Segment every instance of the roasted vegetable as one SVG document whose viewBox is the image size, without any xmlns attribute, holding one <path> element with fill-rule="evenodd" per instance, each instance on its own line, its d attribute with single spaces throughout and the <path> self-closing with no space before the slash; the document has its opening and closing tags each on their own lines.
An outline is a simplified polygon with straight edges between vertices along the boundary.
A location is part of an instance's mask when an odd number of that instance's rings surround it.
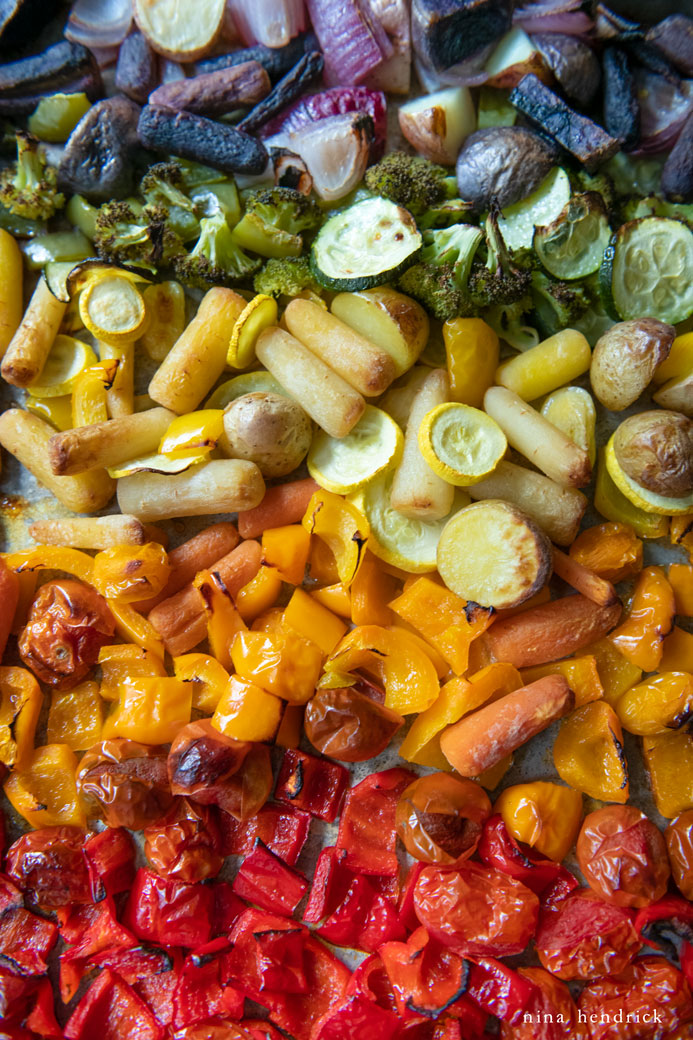
<svg viewBox="0 0 693 1040">
<path fill-rule="evenodd" d="M 156 87 L 159 81 L 159 59 L 152 50 L 145 35 L 134 28 L 120 45 L 115 76 L 115 84 L 118 90 L 140 104 L 146 103 L 148 96 Z"/>
<path fill-rule="evenodd" d="M 240 130 L 249 133 L 254 132 L 301 95 L 304 91 L 321 77 L 324 65 L 324 58 L 320 51 L 314 50 L 304 54 L 297 63 L 273 88 L 238 124 Z"/>
<path fill-rule="evenodd" d="M 529 128 L 510 126 L 496 126 L 477 131 L 468 137 L 457 159 L 457 184 L 460 196 L 479 211 L 487 209 L 494 197 L 502 208 L 531 194 L 548 174 L 558 158 L 558 151 L 544 138 Z"/>
<path fill-rule="evenodd" d="M 64 205 L 64 196 L 56 191 L 56 170 L 46 164 L 44 157 L 40 154 L 38 139 L 23 131 L 17 131 L 17 161 L 15 165 L 3 171 L 0 177 L 0 203 L 15 215 L 31 219 L 47 220 Z"/>
<path fill-rule="evenodd" d="M 319 293 L 322 288 L 313 276 L 308 257 L 302 256 L 297 257 L 289 256 L 281 258 L 270 258 L 261 270 L 255 275 L 253 285 L 256 292 L 276 296 L 285 295 L 293 297 L 299 295 L 305 288 Z"/>
<path fill-rule="evenodd" d="M 164 154 L 172 154 L 211 166 L 226 173 L 238 173 L 258 174 L 263 172 L 268 161 L 267 151 L 260 141 L 230 126 L 188 112 L 176 112 L 153 105 L 147 105 L 141 111 L 137 131 L 140 141 L 145 147 Z"/>
<path fill-rule="evenodd" d="M 545 62 L 568 97 L 584 107 L 588 106 L 594 97 L 600 84 L 601 74 L 598 60 L 593 49 L 578 37 L 554 32 L 532 33 L 532 41 L 539 50 Z"/>
<path fill-rule="evenodd" d="M 319 226 L 322 220 L 322 212 L 314 200 L 291 188 L 276 187 L 250 193 L 245 199 L 246 211 L 239 223 L 233 228 L 233 239 L 239 245 L 267 257 L 299 256 L 303 248 L 303 241 L 299 232 L 313 230 Z"/>
<path fill-rule="evenodd" d="M 415 51 L 429 68 L 440 71 L 481 55 L 481 61 L 488 53 L 488 49 L 510 28 L 511 6 L 506 0 L 442 0 L 415 0 L 412 9 L 412 40 Z"/>
<path fill-rule="evenodd" d="M 0 66 L 0 98 L 15 98 L 31 95 L 38 95 L 50 93 L 90 73 L 98 76 L 98 68 L 93 54 L 85 47 L 79 44 L 63 40 L 39 54 Z"/>
<path fill-rule="evenodd" d="M 190 254 L 180 253 L 174 257 L 174 268 L 179 279 L 189 285 L 205 288 L 212 284 L 225 284 L 248 278 L 258 270 L 261 260 L 248 257 L 236 243 L 223 213 L 204 218 L 200 221 L 201 235 Z"/>
<path fill-rule="evenodd" d="M 94 243 L 100 256 L 115 262 L 138 265 L 153 270 L 183 252 L 182 241 L 170 226 L 167 211 L 163 206 L 145 206 L 139 214 L 126 202 L 113 201 L 102 206 L 97 215 Z"/>
<path fill-rule="evenodd" d="M 544 336 L 551 336 L 564 329 L 574 327 L 575 323 L 584 315 L 590 306 L 590 298 L 584 287 L 579 283 L 554 281 L 539 271 L 534 271 L 531 275 L 531 288 L 535 311 L 535 317 L 540 330 Z"/>
<path fill-rule="evenodd" d="M 487 259 L 485 265 L 478 262 L 473 263 L 468 282 L 468 293 L 472 303 L 479 307 L 495 304 L 510 304 L 522 299 L 530 287 L 532 277 L 529 268 L 531 261 L 528 257 L 517 258 L 506 245 L 499 227 L 500 209 L 493 204 L 486 226 Z"/>
<path fill-rule="evenodd" d="M 148 169 L 140 184 L 140 191 L 146 203 L 151 206 L 161 206 L 167 209 L 170 227 L 184 242 L 199 236 L 200 226 L 195 211 L 195 204 L 184 192 L 185 184 L 180 166 L 174 162 L 154 164 Z"/>
<path fill-rule="evenodd" d="M 59 168 L 58 179 L 60 188 L 81 194 L 91 201 L 98 202 L 127 196 L 132 190 L 134 178 L 134 158 L 138 147 L 137 132 L 138 106 L 128 98 L 116 96 L 96 103 L 80 121 L 68 140 Z"/>
<path fill-rule="evenodd" d="M 604 126 L 609 135 L 621 141 L 624 150 L 632 150 L 637 144 L 640 137 L 640 111 L 637 99 L 635 81 L 630 68 L 628 59 L 624 51 L 616 47 L 607 47 L 602 57 L 604 98 L 603 102 Z"/>
<path fill-rule="evenodd" d="M 693 496 L 693 421 L 678 413 L 661 409 L 634 414 L 620 424 L 613 437 L 613 449 L 618 464 L 628 477 L 647 493 L 651 492 L 656 496 L 685 499 Z"/>
<path fill-rule="evenodd" d="M 446 320 L 462 313 L 473 313 L 467 293 L 467 283 L 474 256 L 483 236 L 480 230 L 472 225 L 456 224 L 451 227 L 425 232 L 420 262 L 411 267 L 400 277 L 398 285 L 406 293 L 418 300 L 438 319 Z"/>
<path fill-rule="evenodd" d="M 368 190 L 391 200 L 406 208 L 416 217 L 422 215 L 456 195 L 456 186 L 454 178 L 449 171 L 419 156 L 413 156 L 401 151 L 394 151 L 367 170 L 364 181 Z"/>
</svg>

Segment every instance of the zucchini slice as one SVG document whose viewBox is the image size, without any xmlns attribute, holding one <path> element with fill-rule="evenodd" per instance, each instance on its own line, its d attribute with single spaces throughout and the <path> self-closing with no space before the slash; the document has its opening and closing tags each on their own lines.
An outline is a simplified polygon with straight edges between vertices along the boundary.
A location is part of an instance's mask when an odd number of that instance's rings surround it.
<svg viewBox="0 0 693 1040">
<path fill-rule="evenodd" d="M 413 263 L 422 244 L 422 238 L 413 217 L 407 210 L 384 198 L 372 197 L 357 203 L 337 213 L 324 224 L 313 243 L 311 254 L 311 268 L 317 281 L 326 288 L 338 291 L 356 291 L 380 285 L 393 280 L 407 267 Z"/>
<path fill-rule="evenodd" d="M 645 314 L 670 324 L 677 324 L 687 319 L 693 312 L 693 233 L 687 225 L 678 220 L 653 216 L 632 221 L 622 225 L 614 235 L 604 254 L 599 276 L 600 293 L 607 311 L 623 321 L 638 318 Z"/>
<path fill-rule="evenodd" d="M 535 228 L 533 242 L 534 249 L 543 265 L 550 274 L 561 280 L 574 280 L 590 275 L 598 270 L 611 237 L 605 206 L 600 195 L 594 191 L 572 196 L 557 218 L 551 224 Z"/>
<path fill-rule="evenodd" d="M 571 194 L 570 180 L 566 171 L 556 166 L 527 198 L 505 207 L 498 223 L 504 240 L 509 249 L 514 250 L 532 247 L 535 227 L 549 225 L 558 218 L 569 201 Z"/>
</svg>

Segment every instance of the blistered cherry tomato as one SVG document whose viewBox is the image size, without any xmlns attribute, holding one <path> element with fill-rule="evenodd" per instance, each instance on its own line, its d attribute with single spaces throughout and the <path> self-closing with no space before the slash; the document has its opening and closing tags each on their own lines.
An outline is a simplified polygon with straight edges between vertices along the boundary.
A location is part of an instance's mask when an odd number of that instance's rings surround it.
<svg viewBox="0 0 693 1040">
<path fill-rule="evenodd" d="M 510 956 L 522 952 L 535 932 L 539 905 L 538 897 L 521 883 L 496 870 L 468 861 L 453 869 L 439 869 L 432 866 L 424 867 L 417 880 L 414 892 L 414 907 L 417 918 L 435 938 L 464 955 Z"/>
<path fill-rule="evenodd" d="M 7 873 L 23 891 L 28 902 L 47 908 L 64 906 L 70 903 L 88 903 L 92 900 L 87 861 L 82 850 L 86 835 L 80 828 L 69 826 L 52 826 L 29 832 L 21 837 L 8 849 L 6 863 Z"/>
<path fill-rule="evenodd" d="M 171 747 L 168 762 L 168 772 L 172 792 L 204 805 L 216 805 L 239 820 L 245 820 L 257 814 L 269 797 L 273 782 L 269 749 L 266 745 L 234 740 L 214 728 L 207 718 L 186 725 L 178 733 Z"/>
<path fill-rule="evenodd" d="M 115 624 L 106 602 L 93 588 L 75 580 L 62 579 L 48 582 L 39 589 L 30 609 L 27 622 L 19 637 L 19 650 L 21 658 L 40 680 L 58 689 L 68 689 L 78 683 L 96 663 L 101 647 L 109 642 L 115 631 Z"/>
<path fill-rule="evenodd" d="M 402 716 L 353 687 L 320 688 L 306 706 L 305 717 L 305 732 L 308 739 L 317 750 L 330 757 L 345 762 L 358 762 L 365 761 L 381 753 L 404 723 Z"/>
<path fill-rule="evenodd" d="M 542 913 L 536 937 L 536 949 L 542 965 L 553 974 L 564 980 L 591 979 L 622 971 L 638 953 L 641 944 L 628 911 L 601 901 L 591 890 L 581 889 L 571 893 L 552 910 Z"/>
<path fill-rule="evenodd" d="M 586 1027 L 578 1022 L 578 1010 L 566 985 L 541 967 L 519 967 L 517 972 L 536 987 L 536 992 L 527 1005 L 519 1022 L 512 1025 L 504 1022 L 500 1023 L 500 1035 L 503 1040 L 564 1040 L 569 1037 L 573 1040 L 589 1040 L 589 1033 Z"/>
<path fill-rule="evenodd" d="M 415 858 L 430 863 L 451 864 L 468 858 L 475 852 L 481 835 L 483 822 L 491 815 L 491 804 L 487 794 L 480 785 L 469 779 L 456 778 L 446 773 L 433 773 L 420 778 L 406 788 L 399 800 L 396 811 L 396 832 L 410 854 Z"/>
<path fill-rule="evenodd" d="M 101 818 L 111 827 L 123 826 L 133 830 L 139 830 L 158 820 L 168 812 L 173 802 L 167 774 L 167 754 L 165 748 L 141 744 L 124 738 L 115 738 L 95 745 L 82 758 L 76 777 L 78 789 L 89 809 L 89 815 Z"/>
<path fill-rule="evenodd" d="M 213 810 L 205 806 L 197 805 L 186 799 L 178 798 L 165 818 L 144 829 L 145 853 L 152 867 L 162 876 L 190 883 L 195 883 L 214 876 L 219 872 L 223 863 L 223 857 L 220 852 L 221 838 Z"/>
<path fill-rule="evenodd" d="M 604 900 L 618 906 L 640 908 L 661 898 L 666 892 L 670 871 L 664 838 L 656 826 L 636 807 L 628 805 L 611 805 L 590 814 L 585 818 L 577 842 L 577 854 L 580 867 L 590 887 Z"/>
<path fill-rule="evenodd" d="M 693 1016 L 693 1004 L 689 988 L 682 974 L 669 962 L 660 956 L 646 956 L 639 958 L 616 977 L 603 979 L 589 984 L 581 993 L 578 1002 L 580 1011 L 588 1023 L 592 1040 L 641 1040 L 667 1037 Z"/>
<path fill-rule="evenodd" d="M 693 810 L 688 810 L 670 822 L 664 833 L 673 879 L 682 894 L 689 900 L 693 900 Z"/>
</svg>

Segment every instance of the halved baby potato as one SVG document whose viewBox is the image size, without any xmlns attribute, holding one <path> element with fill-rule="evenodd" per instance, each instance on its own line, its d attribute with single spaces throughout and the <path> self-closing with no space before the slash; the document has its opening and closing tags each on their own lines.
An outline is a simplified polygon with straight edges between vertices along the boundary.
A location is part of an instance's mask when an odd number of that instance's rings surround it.
<svg viewBox="0 0 693 1040">
<path fill-rule="evenodd" d="M 596 397 L 607 408 L 613 411 L 620 411 L 633 404 L 650 383 L 656 370 L 668 357 L 676 332 L 673 326 L 650 317 L 645 317 L 615 324 L 602 335 L 595 345 L 590 368 L 590 380 Z"/>
<path fill-rule="evenodd" d="M 441 533 L 437 551 L 437 565 L 441 578 L 452 591 L 464 599 L 488 607 L 503 609 L 519 605 L 536 593 L 549 579 L 552 569 L 552 547 L 548 538 L 528 515 L 510 504 L 500 500 L 484 500 L 463 508 L 450 519 Z"/>
<path fill-rule="evenodd" d="M 429 333 L 429 319 L 423 308 L 411 298 L 389 287 L 376 287 L 360 291 L 339 293 L 332 301 L 331 310 L 335 316 L 388 353 L 395 364 L 397 377 L 408 371 L 416 361 L 427 344 Z"/>
<path fill-rule="evenodd" d="M 632 503 L 647 512 L 671 516 L 690 512 L 693 508 L 693 421 L 680 413 L 660 409 L 633 415 L 621 423 L 607 444 L 605 459 L 608 472 L 615 484 Z"/>
</svg>

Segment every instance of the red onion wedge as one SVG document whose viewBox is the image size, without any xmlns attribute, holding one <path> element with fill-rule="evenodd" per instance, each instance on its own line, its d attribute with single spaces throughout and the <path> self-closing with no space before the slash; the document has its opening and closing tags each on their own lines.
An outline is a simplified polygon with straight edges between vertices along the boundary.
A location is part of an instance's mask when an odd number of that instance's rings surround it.
<svg viewBox="0 0 693 1040">
<path fill-rule="evenodd" d="M 523 29 L 527 34 L 547 32 L 586 37 L 590 35 L 594 27 L 594 22 L 581 8 L 582 4 L 581 0 L 535 0 L 518 8 L 513 15 L 513 24 Z"/>
<path fill-rule="evenodd" d="M 329 117 L 357 112 L 365 113 L 371 117 L 374 131 L 370 157 L 373 162 L 383 155 L 387 131 L 387 105 L 385 95 L 379 91 L 374 91 L 361 86 L 351 87 L 335 88 L 298 99 L 259 130 L 259 136 L 265 139 L 281 133 L 297 132 L 303 127 Z"/>
<path fill-rule="evenodd" d="M 305 13 L 304 0 L 227 0 L 227 9 L 241 39 L 247 47 L 258 43 L 274 48 L 283 46 L 305 29 Z"/>
<path fill-rule="evenodd" d="M 265 141 L 267 148 L 285 148 L 300 155 L 313 179 L 314 190 L 323 199 L 331 201 L 344 197 L 358 185 L 366 169 L 373 132 L 373 120 L 364 113 L 354 112 L 342 115 L 335 115 L 301 127 L 295 131 L 285 131 Z"/>
<path fill-rule="evenodd" d="M 693 111 L 693 80 L 682 80 L 677 84 L 668 80 L 661 76 L 639 68 L 635 73 L 636 88 L 641 118 L 641 136 L 639 146 L 632 154 L 636 156 L 646 156 L 669 151 L 675 143 L 689 114 Z"/>
<path fill-rule="evenodd" d="M 72 7 L 64 35 L 70 40 L 81 44 L 91 49 L 103 49 L 119 45 L 128 33 L 133 15 L 132 0 L 76 0 Z"/>
<path fill-rule="evenodd" d="M 368 6 L 372 20 L 380 24 L 386 33 L 393 50 L 392 55 L 375 68 L 368 76 L 365 82 L 369 88 L 405 95 L 409 93 L 411 82 L 411 62 L 412 58 L 409 5 L 406 0 L 367 0 Z"/>
<path fill-rule="evenodd" d="M 392 56 L 392 46 L 382 27 L 372 20 L 364 4 L 356 0 L 306 0 L 313 27 L 325 59 L 325 80 L 328 86 L 352 86 L 361 82 L 385 59 Z"/>
</svg>

